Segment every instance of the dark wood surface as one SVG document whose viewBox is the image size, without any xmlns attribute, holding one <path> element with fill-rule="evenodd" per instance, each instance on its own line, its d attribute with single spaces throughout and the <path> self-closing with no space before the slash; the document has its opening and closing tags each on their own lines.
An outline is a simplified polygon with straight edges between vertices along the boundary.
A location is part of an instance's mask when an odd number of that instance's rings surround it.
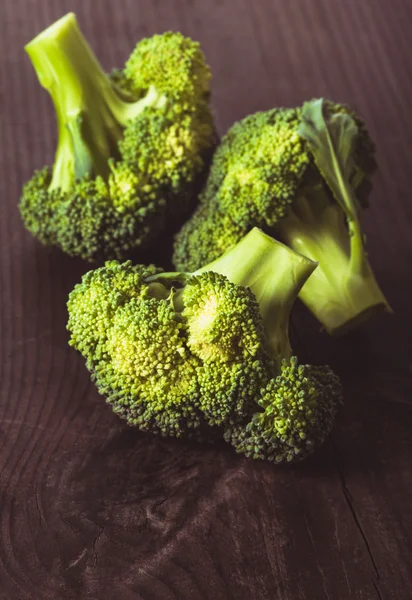
<svg viewBox="0 0 412 600">
<path fill-rule="evenodd" d="M 74 0 L 0 0 L 0 312 L 1 316 L 0 435 L 0 598 L 10 600 L 86 599 L 99 600 L 331 600 L 362 599 L 407 600 L 412 598 L 412 328 L 411 308 L 412 220 L 412 66 L 411 51 L 412 3 L 408 0 Z M 121 65 L 138 38 L 168 29 L 179 30 L 200 40 L 213 71 L 214 109 L 221 134 L 233 121 L 253 111 L 322 95 L 352 104 L 366 120 L 377 143 L 380 168 L 365 225 L 371 261 L 395 313 L 343 339 L 329 339 L 300 307 L 294 320 L 300 352 L 307 359 L 330 362 L 344 380 L 346 404 L 333 437 L 313 459 L 292 468 L 280 468 L 239 458 L 222 444 L 212 447 L 155 438 L 127 427 L 106 407 L 90 383 L 81 358 L 67 346 L 65 299 L 87 266 L 41 246 L 22 228 L 17 208 L 20 187 L 34 169 L 52 160 L 55 144 L 55 122 L 48 95 L 40 88 L 22 45 L 68 10 L 76 11 L 81 26 L 106 68 Z"/>
</svg>

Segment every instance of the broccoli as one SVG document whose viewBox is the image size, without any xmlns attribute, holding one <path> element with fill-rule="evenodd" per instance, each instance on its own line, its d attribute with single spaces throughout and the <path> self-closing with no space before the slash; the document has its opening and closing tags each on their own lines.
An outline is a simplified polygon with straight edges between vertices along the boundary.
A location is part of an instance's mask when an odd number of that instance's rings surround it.
<svg viewBox="0 0 412 600">
<path fill-rule="evenodd" d="M 166 273 L 154 266 L 134 265 L 130 262 L 107 261 L 104 266 L 87 273 L 71 293 L 68 300 L 70 344 L 83 355 L 98 389 L 117 414 L 142 430 L 165 435 L 198 439 L 214 439 L 221 435 L 239 451 L 249 456 L 282 462 L 303 459 L 319 446 L 331 430 L 341 398 L 340 381 L 329 367 L 299 366 L 290 346 L 288 333 L 289 313 L 299 291 L 317 264 L 298 254 L 254 227 L 237 245 L 214 262 L 193 273 Z"/>
<path fill-rule="evenodd" d="M 259 227 L 288 245 L 292 249 L 320 263 L 299 294 L 301 299 L 330 333 L 342 333 L 378 312 L 390 309 L 375 279 L 367 257 L 359 216 L 360 208 L 366 207 L 371 185 L 370 178 L 376 167 L 373 144 L 364 124 L 349 107 L 319 99 L 304 103 L 302 108 L 291 109 L 279 108 L 251 115 L 232 126 L 216 151 L 205 187 L 201 194 L 199 207 L 177 235 L 175 241 L 174 264 L 177 269 L 194 270 L 216 258 L 238 241 L 254 226 Z"/>
<path fill-rule="evenodd" d="M 105 74 L 78 27 L 75 16 L 69 13 L 40 34 L 25 47 L 42 85 L 50 93 L 56 111 L 58 128 L 58 145 L 53 167 L 47 166 L 35 172 L 32 178 L 24 187 L 20 203 L 20 212 L 26 228 L 44 244 L 57 246 L 70 255 L 93 261 L 103 259 L 124 259 L 135 251 L 155 244 L 167 229 L 176 230 L 187 217 L 216 142 L 216 135 L 210 108 L 210 71 L 198 44 L 178 33 L 167 32 L 141 41 L 132 53 L 123 70 L 113 72 L 112 77 Z"/>
</svg>

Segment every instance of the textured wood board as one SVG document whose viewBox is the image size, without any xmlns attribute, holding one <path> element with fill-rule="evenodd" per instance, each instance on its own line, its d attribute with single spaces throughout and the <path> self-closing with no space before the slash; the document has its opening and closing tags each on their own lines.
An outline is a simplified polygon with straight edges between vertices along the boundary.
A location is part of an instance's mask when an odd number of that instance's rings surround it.
<svg viewBox="0 0 412 600">
<path fill-rule="evenodd" d="M 188 600 L 409 599 L 412 594 L 412 468 L 412 322 L 410 308 L 412 247 L 411 168 L 412 126 L 411 3 L 406 0 L 185 0 L 98 0 L 2 0 L 0 8 L 0 502 L 0 597 L 9 600 L 85 599 L 102 600 Z M 206 447 L 154 438 L 128 428 L 108 410 L 93 388 L 79 356 L 67 347 L 65 299 L 86 265 L 39 246 L 22 227 L 17 208 L 20 189 L 34 168 L 52 160 L 55 144 L 55 125 L 49 97 L 39 86 L 22 46 L 42 29 L 71 9 L 76 12 L 83 30 L 106 68 L 121 65 L 136 40 L 155 32 L 178 29 L 201 42 L 213 70 L 214 108 L 220 133 L 245 114 L 277 104 L 291 105 L 319 94 L 352 104 L 366 120 L 378 146 L 380 170 L 376 177 L 372 205 L 365 222 L 371 261 L 396 314 L 344 339 L 332 340 L 317 332 L 317 326 L 301 308 L 294 317 L 301 350 L 311 360 L 328 360 L 343 377 L 347 402 L 334 436 L 312 460 L 292 468 L 277 468 L 237 457 L 225 446 Z"/>
</svg>

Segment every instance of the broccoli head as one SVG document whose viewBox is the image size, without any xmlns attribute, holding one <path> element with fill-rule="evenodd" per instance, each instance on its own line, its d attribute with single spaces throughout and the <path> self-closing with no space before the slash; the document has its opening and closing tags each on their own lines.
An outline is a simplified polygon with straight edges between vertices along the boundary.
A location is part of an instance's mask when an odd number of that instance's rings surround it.
<svg viewBox="0 0 412 600">
<path fill-rule="evenodd" d="M 318 268 L 302 289 L 300 297 L 330 333 L 339 333 L 355 326 L 375 312 L 390 309 L 376 281 L 368 261 L 360 219 L 360 209 L 367 206 L 372 174 L 376 167 L 373 143 L 364 124 L 349 107 L 321 99 L 305 103 L 302 108 L 288 109 L 280 108 L 254 114 L 237 123 L 229 130 L 215 153 L 207 182 L 200 196 L 200 203 L 197 210 L 176 236 L 174 262 L 178 269 L 194 270 L 216 258 L 238 241 L 255 225 L 286 243 L 289 247 L 319 263 Z"/>
<path fill-rule="evenodd" d="M 46 166 L 36 172 L 24 188 L 20 203 L 21 216 L 27 229 L 44 244 L 57 246 L 67 253 L 91 261 L 103 258 L 125 258 L 134 251 L 154 244 L 166 230 L 177 228 L 187 216 L 216 141 L 216 135 L 209 104 L 210 94 L 210 73 L 199 44 L 178 33 L 169 32 L 142 40 L 132 53 L 124 69 L 108 76 L 102 69 L 79 29 L 74 14 L 69 14 L 58 21 L 25 46 L 41 83 L 51 95 L 56 112 L 58 128 L 58 144 L 53 167 Z"/>
<path fill-rule="evenodd" d="M 82 353 L 100 392 L 118 415 L 142 429 L 165 435 L 203 439 L 222 434 L 238 451 L 252 456 L 248 449 L 253 438 L 256 449 L 260 432 L 262 437 L 253 456 L 277 461 L 303 458 L 320 445 L 332 427 L 334 411 L 340 402 L 340 391 L 337 378 L 328 367 L 297 367 L 289 342 L 288 327 L 290 310 L 300 289 L 317 265 L 254 228 L 239 243 L 217 260 L 193 273 L 180 272 L 166 273 L 155 267 L 109 261 L 103 267 L 87 273 L 71 293 L 68 301 L 70 344 Z M 273 430 L 272 440 L 267 439 L 267 430 Z M 280 419 L 286 428 L 281 432 Z"/>
</svg>

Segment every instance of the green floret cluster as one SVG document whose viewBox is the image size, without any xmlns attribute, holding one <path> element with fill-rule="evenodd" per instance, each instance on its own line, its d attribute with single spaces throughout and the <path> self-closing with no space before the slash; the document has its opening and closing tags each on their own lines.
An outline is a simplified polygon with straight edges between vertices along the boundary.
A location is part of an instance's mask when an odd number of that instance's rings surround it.
<svg viewBox="0 0 412 600">
<path fill-rule="evenodd" d="M 364 124 L 351 108 L 319 98 L 294 109 L 278 108 L 250 115 L 231 127 L 216 150 L 206 184 L 200 195 L 198 208 L 177 235 L 175 240 L 174 263 L 179 270 L 195 270 L 218 257 L 256 226 L 285 243 L 292 249 L 319 263 L 319 267 L 301 291 L 300 297 L 330 333 L 342 333 L 378 312 L 390 309 L 374 277 L 365 248 L 365 241 L 360 222 L 360 209 L 367 206 L 372 174 L 375 170 L 374 145 Z"/>
<path fill-rule="evenodd" d="M 78 286 L 71 292 L 68 304 L 69 313 L 74 316 L 69 321 L 71 333 L 71 342 L 86 358 L 91 368 L 102 358 L 108 333 L 107 324 L 112 320 L 117 309 L 125 303 L 136 297 L 145 298 L 148 294 L 148 288 L 144 283 L 145 278 L 157 273 L 160 270 L 152 266 L 143 266 L 130 269 L 128 261 L 121 265 L 114 261 L 107 262 L 105 267 L 86 273 L 82 281 L 82 286 Z"/>
<path fill-rule="evenodd" d="M 211 271 L 206 271 L 200 275 L 189 277 L 182 293 L 183 310 L 181 315 L 185 320 L 187 331 L 187 345 L 190 351 L 202 361 L 202 368 L 197 372 L 201 391 L 199 402 L 202 411 L 210 424 L 218 425 L 248 414 L 251 400 L 267 376 L 267 355 L 264 342 L 264 331 L 258 303 L 254 295 L 249 288 L 232 283 L 225 275 Z"/>
<path fill-rule="evenodd" d="M 330 431 L 341 399 L 339 380 L 328 367 L 299 366 L 290 349 L 288 327 L 290 309 L 299 290 L 316 265 L 276 242 L 255 228 L 238 244 L 220 259 L 194 273 L 166 273 L 155 267 L 112 261 L 86 274 L 70 295 L 68 303 L 70 344 L 82 353 L 98 389 L 117 414 L 139 429 L 170 436 L 209 439 L 220 435 L 240 452 L 253 457 L 288 462 L 306 457 L 322 443 Z"/>
<path fill-rule="evenodd" d="M 301 111 L 297 109 L 274 109 L 269 111 L 256 113 L 233 125 L 224 138 L 214 154 L 212 166 L 206 185 L 200 197 L 200 205 L 193 217 L 185 223 L 176 240 L 174 262 L 177 268 L 193 270 L 219 257 L 229 246 L 224 247 L 219 229 L 225 229 L 224 241 L 238 241 L 254 226 L 262 228 L 273 225 L 285 215 L 299 188 L 302 179 L 310 163 L 310 156 L 305 150 L 304 142 L 297 133 Z M 217 226 L 216 236 L 211 234 Z"/>
<path fill-rule="evenodd" d="M 177 105 L 184 110 L 201 101 L 208 101 L 210 94 L 209 82 L 210 73 L 199 44 L 185 37 L 180 33 L 167 32 L 161 35 L 154 35 L 148 39 L 143 39 L 138 46 L 138 50 L 131 54 L 125 65 L 124 74 L 124 87 L 133 94 L 140 94 L 150 89 L 153 84 L 153 72 L 157 73 L 157 84 L 167 96 L 183 102 Z"/>
<path fill-rule="evenodd" d="M 44 244 L 57 246 L 70 255 L 93 261 L 103 258 L 125 258 L 135 251 L 155 244 L 161 235 L 180 226 L 190 211 L 200 182 L 216 142 L 216 134 L 210 108 L 210 72 L 198 43 L 178 33 L 169 32 L 143 40 L 135 47 L 123 71 L 117 71 L 110 77 L 104 73 L 79 29 L 74 16 L 70 14 L 53 25 L 28 44 L 26 48 L 42 85 L 48 90 L 55 106 L 59 136 L 54 165 L 39 169 L 24 187 L 20 203 L 20 212 L 26 228 Z"/>
<path fill-rule="evenodd" d="M 301 460 L 312 454 L 314 450 L 324 442 L 334 423 L 339 405 L 337 401 L 341 392 L 339 379 L 328 367 L 320 366 L 299 365 L 296 357 L 292 357 L 289 362 L 284 360 L 281 366 L 280 373 L 275 379 L 271 379 L 265 388 L 261 391 L 258 403 L 264 411 L 255 413 L 246 427 L 234 426 L 225 430 L 225 438 L 240 452 L 251 458 L 268 459 L 278 463 Z"/>
<path fill-rule="evenodd" d="M 187 320 L 189 329 L 189 347 L 206 362 L 217 359 L 229 362 L 239 356 L 254 358 L 261 350 L 262 344 L 263 326 L 260 322 L 260 312 L 254 296 L 250 289 L 244 287 L 241 291 L 223 275 L 212 271 L 207 271 L 202 274 L 191 278 L 183 293 L 184 307 L 182 314 Z"/>
<path fill-rule="evenodd" d="M 70 344 L 82 353 L 99 390 L 114 407 L 115 411 L 142 430 L 150 430 L 180 437 L 187 429 L 195 431 L 199 427 L 200 417 L 193 398 L 198 395 L 196 380 L 191 374 L 191 367 L 185 359 L 184 345 L 180 335 L 181 325 L 176 317 L 169 292 L 159 284 L 147 284 L 146 279 L 161 271 L 154 267 L 132 266 L 129 260 L 122 264 L 112 260 L 103 267 L 85 274 L 81 283 L 75 287 L 68 301 L 69 318 L 68 327 L 71 332 Z M 193 369 L 197 366 L 194 358 Z"/>
</svg>

